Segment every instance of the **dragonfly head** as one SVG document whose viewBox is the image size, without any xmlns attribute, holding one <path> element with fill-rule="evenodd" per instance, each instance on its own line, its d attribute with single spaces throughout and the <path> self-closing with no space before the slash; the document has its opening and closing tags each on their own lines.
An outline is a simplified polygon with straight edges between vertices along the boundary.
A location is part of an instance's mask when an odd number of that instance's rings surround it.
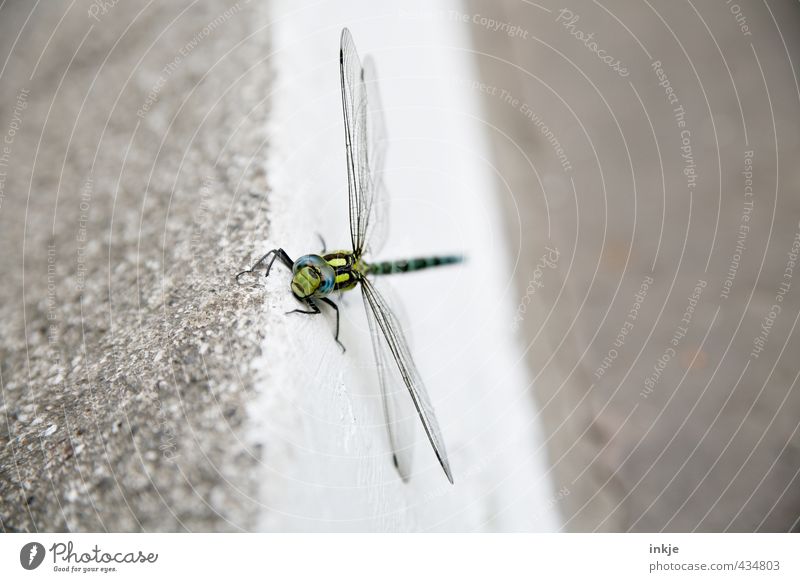
<svg viewBox="0 0 800 582">
<path fill-rule="evenodd" d="M 306 255 L 299 258 L 293 265 L 293 275 L 291 286 L 293 294 L 299 299 L 304 299 L 313 296 L 325 296 L 333 290 L 335 282 L 335 271 L 320 255 Z"/>
</svg>

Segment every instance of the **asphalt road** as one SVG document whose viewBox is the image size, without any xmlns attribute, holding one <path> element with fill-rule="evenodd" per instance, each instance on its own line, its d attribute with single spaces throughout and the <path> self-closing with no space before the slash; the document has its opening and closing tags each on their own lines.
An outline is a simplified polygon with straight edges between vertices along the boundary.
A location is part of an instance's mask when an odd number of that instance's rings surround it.
<svg viewBox="0 0 800 582">
<path fill-rule="evenodd" d="M 517 281 L 523 315 L 520 328 L 534 372 L 556 486 L 570 491 L 559 504 L 568 531 L 786 531 L 798 528 L 800 458 L 797 319 L 800 300 L 795 266 L 800 216 L 797 158 L 800 96 L 792 63 L 797 63 L 797 4 L 574 2 L 565 7 L 512 1 L 490 2 L 472 0 L 458 18 L 473 32 L 481 72 L 472 89 L 482 95 L 507 198 L 507 225 L 517 251 Z"/>
</svg>

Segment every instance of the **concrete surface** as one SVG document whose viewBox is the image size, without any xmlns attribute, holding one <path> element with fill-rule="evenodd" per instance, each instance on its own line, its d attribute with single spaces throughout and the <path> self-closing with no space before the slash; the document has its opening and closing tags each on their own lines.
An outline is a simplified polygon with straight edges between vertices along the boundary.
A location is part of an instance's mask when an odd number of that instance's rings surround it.
<svg viewBox="0 0 800 582">
<path fill-rule="evenodd" d="M 37 4 L 15 3 L 3 7 L 2 133 L 11 131 L 18 95 L 25 91 L 19 110 L 21 121 L 12 143 L 0 211 L 3 283 L 0 287 L 0 372 L 2 431 L 0 438 L 0 518 L 4 531 L 250 530 L 256 527 L 257 483 L 251 469 L 259 453 L 243 441 L 244 405 L 252 394 L 251 362 L 261 350 L 262 329 L 258 317 L 264 298 L 230 284 L 230 274 L 251 258 L 246 242 L 252 231 L 265 226 L 266 199 L 264 118 L 268 115 L 264 87 L 272 76 L 262 9 L 245 3 L 163 3 L 149 9 L 120 3 L 92 19 L 90 2 Z"/>
<path fill-rule="evenodd" d="M 573 2 L 568 4 L 470 0 L 463 12 L 438 16 L 458 20 L 474 35 L 480 74 L 472 88 L 482 96 L 507 200 L 506 221 L 518 255 L 517 290 L 524 313 L 519 329 L 527 344 L 549 447 L 555 488 L 571 491 L 559 504 L 567 531 L 781 531 L 798 530 L 800 457 L 797 324 L 799 304 L 796 262 L 800 214 L 797 158 L 800 99 L 796 77 L 798 8 L 796 3 Z M 549 266 L 547 246 L 560 251 L 557 265 Z"/>
<path fill-rule="evenodd" d="M 528 370 L 510 326 L 516 304 L 508 250 L 478 98 L 463 88 L 473 76 L 467 32 L 448 21 L 428 20 L 427 4 L 354 3 L 318 5 L 215 2 L 142 6 L 86 2 L 4 7 L 0 43 L 9 63 L 2 73 L 2 127 L 15 130 L 0 210 L 4 281 L 0 293 L 0 412 L 6 423 L 0 439 L 0 523 L 5 531 L 278 531 L 553 530 L 559 527 Z M 284 246 L 294 256 L 317 249 L 317 230 L 334 246 L 348 241 L 337 53 L 340 29 L 350 25 L 360 51 L 376 54 L 392 140 L 387 178 L 392 187 L 392 230 L 384 258 L 464 250 L 471 260 L 463 268 L 399 279 L 393 292 L 443 427 L 457 486 L 449 486 L 417 425 L 413 478 L 404 486 L 391 464 L 359 295 L 343 299 L 343 357 L 331 338 L 331 318 L 285 317 L 293 307 L 286 272 L 239 287 L 231 277 L 273 246 Z"/>
</svg>

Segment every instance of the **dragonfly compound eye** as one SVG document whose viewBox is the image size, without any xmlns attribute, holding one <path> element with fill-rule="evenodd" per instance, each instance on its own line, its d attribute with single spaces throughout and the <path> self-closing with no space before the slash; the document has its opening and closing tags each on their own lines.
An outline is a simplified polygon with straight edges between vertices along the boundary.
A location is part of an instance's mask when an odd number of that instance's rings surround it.
<svg viewBox="0 0 800 582">
<path fill-rule="evenodd" d="M 335 283 L 335 273 L 333 268 L 321 257 L 317 255 L 305 255 L 297 260 L 293 266 L 293 277 L 291 285 L 293 293 L 300 299 L 314 296 L 324 296 L 332 291 Z"/>
</svg>

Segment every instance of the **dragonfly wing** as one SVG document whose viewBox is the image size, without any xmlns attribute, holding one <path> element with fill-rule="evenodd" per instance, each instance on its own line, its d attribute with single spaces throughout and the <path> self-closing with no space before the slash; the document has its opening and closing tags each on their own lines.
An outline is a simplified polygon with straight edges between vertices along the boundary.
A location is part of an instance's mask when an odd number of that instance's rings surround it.
<svg viewBox="0 0 800 582">
<path fill-rule="evenodd" d="M 345 133 L 348 180 L 351 241 L 353 249 L 359 255 L 364 252 L 367 241 L 377 234 L 374 247 L 381 243 L 380 238 L 386 238 L 381 233 L 372 233 L 370 225 L 385 224 L 385 220 L 372 216 L 377 212 L 385 216 L 383 205 L 387 202 L 381 178 L 386 145 L 385 131 L 373 60 L 368 58 L 363 67 L 350 33 L 345 27 L 342 32 L 340 50 L 340 71 Z M 376 191 L 380 193 L 380 199 L 376 201 Z"/>
<path fill-rule="evenodd" d="M 379 88 L 374 60 L 369 55 L 364 58 L 363 69 L 363 80 L 368 100 L 367 119 L 368 163 L 373 186 L 372 215 L 368 219 L 366 242 L 370 254 L 376 254 L 381 251 L 387 239 L 388 229 L 389 198 L 386 187 L 384 176 L 385 160 L 388 141 L 382 101 Z"/>
<path fill-rule="evenodd" d="M 367 278 L 361 280 L 361 287 L 370 326 L 376 326 L 382 333 L 374 333 L 372 337 L 376 352 L 388 348 L 396 364 L 396 369 L 409 392 L 429 440 L 440 463 L 449 481 L 453 481 L 441 431 L 438 425 L 433 407 L 423 383 L 411 356 L 410 351 L 395 316 L 385 300 Z M 385 371 L 389 374 L 388 366 L 384 365 Z M 386 360 L 387 356 L 379 356 Z"/>
<path fill-rule="evenodd" d="M 381 398 L 387 430 L 395 466 L 403 481 L 408 481 L 412 470 L 414 435 L 413 414 L 406 411 L 407 407 L 403 407 L 402 394 L 407 389 L 399 381 L 399 376 L 390 366 L 393 359 L 387 343 L 383 338 L 379 324 L 369 308 L 366 309 L 381 392 Z"/>
<path fill-rule="evenodd" d="M 352 248 L 358 254 L 363 253 L 367 226 L 371 211 L 372 195 L 373 190 L 368 165 L 367 122 L 367 97 L 362 77 L 362 66 L 349 30 L 345 28 L 342 32 L 340 50 L 340 72 L 343 107 L 349 195 L 349 212 Z"/>
</svg>

